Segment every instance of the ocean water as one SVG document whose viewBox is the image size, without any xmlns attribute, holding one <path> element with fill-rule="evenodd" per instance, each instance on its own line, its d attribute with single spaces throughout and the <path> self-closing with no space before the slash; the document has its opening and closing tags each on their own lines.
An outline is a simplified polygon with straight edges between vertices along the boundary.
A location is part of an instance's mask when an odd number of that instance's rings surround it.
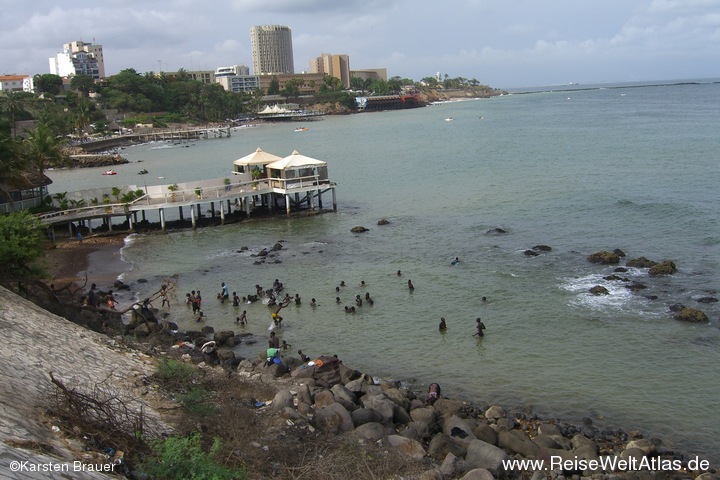
<svg viewBox="0 0 720 480">
<path fill-rule="evenodd" d="M 133 235 L 123 252 L 130 269 L 123 276 L 139 299 L 156 289 L 165 277 L 177 276 L 177 290 L 169 317 L 186 330 L 199 327 L 183 303 L 184 293 L 201 289 L 207 325 L 252 334 L 257 343 L 239 345 L 236 354 L 255 357 L 266 347 L 271 310 L 260 302 L 235 308 L 214 299 L 222 281 L 242 297 L 279 279 L 290 295 L 300 294 L 304 303 L 285 307 L 279 337 L 309 355 L 338 354 L 346 364 L 381 377 L 401 379 L 420 391 L 436 380 L 448 396 L 571 421 L 589 417 L 600 427 L 637 429 L 662 438 L 666 446 L 707 458 L 720 467 L 720 410 L 720 304 L 698 304 L 699 297 L 720 296 L 720 166 L 720 84 L 706 81 L 699 84 L 540 92 L 436 105 L 421 109 L 331 117 L 310 124 L 307 132 L 294 132 L 295 123 L 238 129 L 231 138 L 176 144 L 157 143 L 131 147 L 120 152 L 134 163 L 118 167 L 116 177 L 101 177 L 101 170 L 50 171 L 52 193 L 101 186 L 160 184 L 228 176 L 233 160 L 260 148 L 283 157 L 294 151 L 329 162 L 330 177 L 337 182 L 338 213 L 304 218 L 277 218 L 161 235 Z M 649 286 L 633 294 L 620 283 L 603 280 L 614 268 L 587 263 L 586 256 L 598 250 L 621 248 L 631 258 L 672 259 L 680 271 L 669 277 L 649 277 L 644 269 L 633 269 L 621 275 Z M 711 320 L 706 325 L 677 322 L 667 307 L 676 303 L 703 309 Z M 343 307 L 368 291 L 375 302 L 347 315 Z M 267 262 L 258 265 L 255 253 L 280 241 L 284 248 Z M 522 252 L 540 243 L 553 249 L 534 258 Z M 477 316 L 488 326 L 484 339 L 473 336 Z M 598 297 L 587 292 L 594 285 L 606 285 L 611 295 Z M 238 328 L 233 319 L 245 308 L 250 325 Z M 436 329 L 441 316 L 446 318 L 449 330 L 443 335 Z M 361 235 L 349 232 L 357 224 L 370 229 Z M 149 169 L 149 176 L 136 176 L 139 168 Z M 501 227 L 507 234 L 488 233 Z"/>
</svg>

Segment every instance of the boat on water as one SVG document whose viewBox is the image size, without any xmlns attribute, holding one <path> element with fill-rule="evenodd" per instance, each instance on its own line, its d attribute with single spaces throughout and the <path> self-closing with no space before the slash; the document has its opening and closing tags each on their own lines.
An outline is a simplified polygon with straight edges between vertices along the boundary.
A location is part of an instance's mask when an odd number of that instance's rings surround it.
<svg viewBox="0 0 720 480">
<path fill-rule="evenodd" d="M 308 128 L 308 127 L 299 127 L 294 129 L 295 132 L 301 132 L 310 130 Z"/>
<path fill-rule="evenodd" d="M 453 121 L 453 118 L 452 117 L 449 117 L 445 118 L 445 121 L 450 122 L 448 121 Z"/>
<path fill-rule="evenodd" d="M 117 173 L 116 171 L 112 170 L 106 170 L 106 171 L 101 174 L 104 175 L 116 175 Z"/>
</svg>

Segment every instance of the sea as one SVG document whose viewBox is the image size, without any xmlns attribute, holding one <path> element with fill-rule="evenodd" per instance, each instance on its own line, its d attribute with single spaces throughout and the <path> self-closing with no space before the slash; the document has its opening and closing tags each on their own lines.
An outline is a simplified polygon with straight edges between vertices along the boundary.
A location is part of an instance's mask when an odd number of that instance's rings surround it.
<svg viewBox="0 0 720 480">
<path fill-rule="evenodd" d="M 270 308 L 260 302 L 234 307 L 216 300 L 223 281 L 241 297 L 254 294 L 256 284 L 269 289 L 277 278 L 291 296 L 299 295 L 303 303 L 283 308 L 279 338 L 311 357 L 337 354 L 345 364 L 381 379 L 395 379 L 420 392 L 436 381 L 446 396 L 485 405 L 498 404 L 513 412 L 578 423 L 589 418 L 597 428 L 640 429 L 646 437 L 661 438 L 664 447 L 709 460 L 720 468 L 720 304 L 698 302 L 705 297 L 720 298 L 720 79 L 528 88 L 493 98 L 441 103 L 418 109 L 331 116 L 309 123 L 266 124 L 234 129 L 231 138 L 144 144 L 120 150 L 131 163 L 117 167 L 114 178 L 100 175 L 105 168 L 49 171 L 51 193 L 99 187 L 162 184 L 230 176 L 233 161 L 261 148 L 282 158 L 294 151 L 328 162 L 330 178 L 337 183 L 337 211 L 316 216 L 278 216 L 223 226 L 156 234 L 133 234 L 121 252 L 129 269 L 120 277 L 133 288 L 124 303 L 150 295 L 169 277 L 176 285 L 168 318 L 184 329 L 200 329 L 183 300 L 187 291 L 201 290 L 207 326 L 251 335 L 235 349 L 237 355 L 254 358 L 263 354 L 271 326 Z M 586 257 L 596 251 L 621 249 L 629 259 L 643 256 L 655 261 L 672 260 L 679 270 L 674 275 L 651 277 L 646 269 L 631 268 L 619 275 L 628 281 L 603 279 L 617 267 L 589 263 Z M 670 307 L 678 303 L 707 313 L 708 323 L 693 324 L 676 321 Z M 280 242 L 283 248 L 261 263 L 255 254 Z M 372 298 L 349 315 L 344 309 L 368 292 Z M 524 253 L 538 244 L 552 248 L 535 257 Z M 605 286 L 610 294 L 596 297 L 588 290 L 595 285 Z M 477 317 L 486 325 L 485 337 L 474 336 Z M 238 327 L 234 319 L 245 309 L 250 324 Z M 648 288 L 633 293 L 625 285 L 638 281 Z M 440 317 L 447 319 L 447 332 L 438 332 Z M 351 233 L 354 226 L 366 226 L 366 233 Z M 329 195 L 324 196 L 324 207 L 333 205 Z"/>
</svg>

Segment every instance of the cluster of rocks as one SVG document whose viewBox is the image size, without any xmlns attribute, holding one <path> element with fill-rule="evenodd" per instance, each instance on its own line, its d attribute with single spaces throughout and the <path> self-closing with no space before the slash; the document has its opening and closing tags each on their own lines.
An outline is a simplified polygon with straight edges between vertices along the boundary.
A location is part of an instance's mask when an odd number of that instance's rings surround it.
<svg viewBox="0 0 720 480">
<path fill-rule="evenodd" d="M 615 274 L 603 277 L 607 281 L 619 281 L 626 282 L 625 287 L 634 292 L 646 289 L 646 285 L 638 282 L 634 282 L 627 278 L 616 274 L 628 272 L 628 267 L 637 268 L 647 268 L 649 276 L 672 275 L 677 272 L 676 264 L 670 260 L 665 260 L 661 262 L 657 262 L 643 256 L 627 260 L 624 267 L 620 266 L 614 269 Z M 674 318 L 677 320 L 694 323 L 706 323 L 710 320 L 704 312 L 695 308 L 677 304 L 669 307 L 675 313 Z M 626 254 L 620 248 L 612 251 L 601 251 L 593 253 L 587 257 L 588 262 L 606 265 L 616 265 L 620 263 L 621 258 L 625 258 Z M 610 295 L 609 289 L 601 285 L 595 285 L 588 290 L 594 295 Z M 701 303 L 713 303 L 719 300 L 714 297 L 704 297 L 697 300 Z M 647 297 L 654 300 L 658 297 Z"/>
<path fill-rule="evenodd" d="M 525 477 L 542 478 L 547 475 L 557 478 L 570 474 L 596 478 L 637 479 L 637 472 L 608 472 L 566 469 L 533 473 L 512 469 L 507 462 L 512 460 L 535 459 L 549 461 L 553 458 L 577 463 L 577 459 L 596 460 L 601 456 L 616 456 L 621 459 L 661 458 L 684 462 L 682 455 L 663 449 L 659 439 L 643 439 L 641 433 L 618 430 L 599 430 L 587 418 L 581 426 L 554 421 L 544 421 L 534 416 L 530 418 L 520 413 L 511 414 L 499 406 L 478 407 L 467 402 L 441 397 L 431 402 L 395 381 L 377 382 L 370 376 L 348 367 L 335 357 L 324 356 L 307 363 L 285 356 L 282 363 L 272 363 L 262 359 L 238 359 L 237 366 L 238 375 L 248 378 L 274 378 L 279 389 L 268 408 L 294 428 L 305 428 L 330 436 L 344 436 L 362 444 L 374 443 L 386 446 L 423 463 L 428 468 L 419 478 L 426 480 L 455 478 L 488 480 L 501 477 Z M 645 471 L 642 478 L 667 478 L 666 472 L 661 475 Z"/>
</svg>

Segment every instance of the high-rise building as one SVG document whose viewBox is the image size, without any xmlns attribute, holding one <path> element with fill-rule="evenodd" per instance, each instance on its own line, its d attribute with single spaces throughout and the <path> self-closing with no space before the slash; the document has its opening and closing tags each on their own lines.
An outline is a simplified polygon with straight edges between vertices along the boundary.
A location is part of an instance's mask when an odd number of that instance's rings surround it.
<svg viewBox="0 0 720 480">
<path fill-rule="evenodd" d="M 294 73 L 294 67 L 291 28 L 279 25 L 265 25 L 251 27 L 251 45 L 254 75 L 290 74 Z"/>
<path fill-rule="evenodd" d="M 105 77 L 104 59 L 101 45 L 97 45 L 80 41 L 75 41 L 63 45 L 63 51 L 54 57 L 49 58 L 50 73 L 63 77 L 70 77 L 76 75 L 88 75 L 97 80 Z"/>
<path fill-rule="evenodd" d="M 342 83 L 342 87 L 346 89 L 350 87 L 350 79 L 349 56 L 345 55 L 321 54 L 321 56 L 310 61 L 310 73 L 323 73 L 339 79 Z"/>
</svg>

